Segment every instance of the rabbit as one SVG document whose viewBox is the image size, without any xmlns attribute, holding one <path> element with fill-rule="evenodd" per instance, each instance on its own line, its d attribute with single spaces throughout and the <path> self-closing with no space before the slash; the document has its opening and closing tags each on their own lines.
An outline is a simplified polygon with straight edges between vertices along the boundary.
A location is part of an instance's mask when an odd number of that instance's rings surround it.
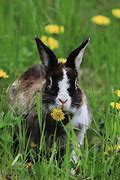
<svg viewBox="0 0 120 180">
<path fill-rule="evenodd" d="M 32 141 L 39 144 L 40 140 L 40 130 L 36 108 L 36 95 L 40 96 L 42 103 L 42 122 L 45 121 L 45 131 L 47 139 L 47 145 L 50 145 L 49 137 L 53 135 L 55 131 L 58 138 L 63 146 L 66 142 L 67 136 L 62 126 L 60 126 L 60 122 L 53 120 L 50 114 L 51 110 L 56 107 L 61 108 L 65 114 L 65 118 L 62 122 L 66 128 L 70 122 L 77 137 L 79 145 L 82 145 L 84 141 L 84 136 L 87 130 L 90 125 L 91 119 L 91 114 L 88 107 L 87 98 L 85 94 L 79 86 L 78 83 L 78 78 L 79 68 L 83 58 L 84 53 L 86 48 L 89 43 L 89 39 L 85 40 L 81 45 L 70 53 L 65 63 L 58 62 L 58 60 L 52 50 L 48 47 L 36 36 L 35 39 L 40 57 L 42 63 L 33 66 L 26 71 L 10 86 L 9 91 L 9 100 L 10 104 L 14 111 L 15 115 L 23 115 L 26 121 L 27 126 L 28 130 L 28 134 L 32 133 L 31 134 Z M 74 154 L 72 158 L 76 160 L 76 156 Z M 67 117 L 69 113 L 71 118 Z"/>
</svg>

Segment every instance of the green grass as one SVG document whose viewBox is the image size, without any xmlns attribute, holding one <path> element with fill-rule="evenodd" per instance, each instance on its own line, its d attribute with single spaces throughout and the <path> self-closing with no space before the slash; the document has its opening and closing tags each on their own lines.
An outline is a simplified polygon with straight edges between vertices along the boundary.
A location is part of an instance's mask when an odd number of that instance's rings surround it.
<svg viewBox="0 0 120 180">
<path fill-rule="evenodd" d="M 112 0 L 91 0 L 93 1 L 77 0 L 46 0 L 42 1 L 38 0 L 25 0 L 27 1 L 14 0 L 10 1 L 0 0 L 0 68 L 5 70 L 9 75 L 9 79 L 0 79 L 0 179 L 9 176 L 13 179 L 51 179 L 85 179 L 87 178 L 100 180 L 103 179 L 120 179 L 120 154 L 114 151 L 110 151 L 106 156 L 104 152 L 106 146 L 111 147 L 115 146 L 120 135 L 120 117 L 117 112 L 110 109 L 110 102 L 116 99 L 114 92 L 115 90 L 120 88 L 120 44 L 119 40 L 120 34 L 120 20 L 116 19 L 112 16 L 111 10 L 114 8 L 120 8 L 120 4 L 119 0 L 114 1 Z M 27 153 L 25 146 L 25 133 L 21 126 L 23 119 L 20 117 L 14 117 L 7 101 L 6 89 L 24 70 L 34 64 L 39 63 L 39 59 L 37 50 L 34 39 L 35 35 L 40 36 L 44 34 L 44 26 L 50 23 L 64 25 L 65 29 L 64 34 L 56 36 L 60 44 L 59 48 L 54 51 L 58 57 L 66 57 L 74 48 L 78 46 L 85 37 L 90 37 L 91 41 L 89 46 L 87 49 L 84 60 L 81 66 L 81 75 L 80 84 L 87 95 L 93 118 L 92 124 L 86 135 L 84 146 L 76 150 L 80 157 L 79 163 L 80 169 L 80 173 L 75 176 L 70 176 L 70 164 L 69 159 L 70 153 L 69 146 L 67 147 L 65 158 L 62 164 L 62 168 L 60 168 L 53 157 L 55 153 L 55 145 L 53 146 L 51 158 L 48 162 L 45 156 L 42 156 L 42 160 L 34 164 L 30 170 L 26 169 L 24 166 Z M 99 27 L 90 21 L 91 17 L 98 14 L 102 14 L 108 16 L 112 21 L 111 25 Z M 20 142 L 19 149 L 20 156 L 16 159 L 12 151 L 14 129 L 17 124 L 20 130 L 19 138 Z M 31 149 L 31 154 L 33 154 Z"/>
</svg>

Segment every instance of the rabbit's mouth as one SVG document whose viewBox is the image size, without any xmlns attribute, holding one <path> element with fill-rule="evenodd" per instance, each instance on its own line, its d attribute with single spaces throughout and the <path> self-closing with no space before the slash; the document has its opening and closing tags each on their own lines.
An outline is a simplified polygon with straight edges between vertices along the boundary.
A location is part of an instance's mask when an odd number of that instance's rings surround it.
<svg viewBox="0 0 120 180">
<path fill-rule="evenodd" d="M 69 109 L 67 106 L 63 105 L 62 105 L 60 107 L 63 111 L 68 112 L 69 112 L 70 107 Z"/>
<path fill-rule="evenodd" d="M 56 103 L 57 107 L 58 107 L 65 111 L 69 111 L 71 107 L 71 98 L 70 97 L 66 98 L 61 98 L 61 100 L 58 96 L 56 99 Z M 67 97 L 67 96 L 66 95 L 66 97 Z"/>
<path fill-rule="evenodd" d="M 58 108 L 65 112 L 70 112 L 71 107 L 69 107 L 65 105 L 59 105 L 55 103 L 56 104 L 53 104 L 49 105 L 48 110 L 50 111 L 55 108 Z"/>
</svg>

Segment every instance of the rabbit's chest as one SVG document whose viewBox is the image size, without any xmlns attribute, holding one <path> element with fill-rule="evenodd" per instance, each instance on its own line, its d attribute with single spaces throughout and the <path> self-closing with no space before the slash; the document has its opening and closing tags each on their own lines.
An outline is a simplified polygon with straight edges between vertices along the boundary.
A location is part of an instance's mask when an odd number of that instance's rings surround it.
<svg viewBox="0 0 120 180">
<path fill-rule="evenodd" d="M 65 118 L 65 119 L 59 122 L 60 121 L 57 121 L 53 120 L 49 114 L 48 114 L 45 121 L 45 134 L 46 144 L 48 148 L 52 147 L 55 141 L 56 142 L 59 144 L 59 147 L 63 147 L 63 149 L 66 145 L 66 143 L 67 137 L 66 128 L 69 123 L 69 119 L 70 119 L 68 115 L 66 113 Z"/>
<path fill-rule="evenodd" d="M 47 119 L 43 120 L 43 125 L 45 122 L 45 131 L 47 135 L 52 135 L 56 134 L 57 137 L 59 137 L 64 133 L 65 133 L 64 127 L 69 123 L 69 117 L 66 113 L 64 120 L 62 121 L 57 121 L 53 119 L 52 118 L 50 114 L 48 114 L 47 113 L 46 118 Z"/>
</svg>

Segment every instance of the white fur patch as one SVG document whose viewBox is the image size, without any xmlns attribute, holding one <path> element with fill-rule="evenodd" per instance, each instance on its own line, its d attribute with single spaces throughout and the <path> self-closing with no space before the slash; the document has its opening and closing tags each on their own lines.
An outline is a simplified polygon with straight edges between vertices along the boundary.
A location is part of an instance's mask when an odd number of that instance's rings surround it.
<svg viewBox="0 0 120 180">
<path fill-rule="evenodd" d="M 67 92 L 67 90 L 69 87 L 68 80 L 67 73 L 65 69 L 63 69 L 63 78 L 59 83 L 58 85 L 59 89 L 59 93 L 63 92 Z"/>
<path fill-rule="evenodd" d="M 72 122 L 73 126 L 79 125 L 78 124 L 78 123 L 82 125 L 88 126 L 89 122 L 88 118 L 89 120 L 88 116 L 89 118 L 87 105 L 85 102 L 80 108 L 76 110 L 76 112 L 74 114 Z"/>
<path fill-rule="evenodd" d="M 64 68 L 63 71 L 63 78 L 60 82 L 59 80 L 58 86 L 59 90 L 58 95 L 56 99 L 56 103 L 58 107 L 61 107 L 62 105 L 63 104 L 59 101 L 62 100 L 63 102 L 66 101 L 63 107 L 63 108 L 65 111 L 69 111 L 71 106 L 71 97 L 69 95 L 68 90 L 69 86 L 70 88 L 69 81 L 66 70 Z"/>
<path fill-rule="evenodd" d="M 75 65 L 77 70 L 79 71 L 79 67 L 82 61 L 84 53 L 86 48 L 89 43 L 90 39 L 89 39 L 86 45 L 81 49 L 79 53 L 75 59 Z"/>
<path fill-rule="evenodd" d="M 90 123 L 90 119 L 87 105 L 85 102 L 79 109 L 77 109 L 73 116 L 72 121 L 73 128 L 74 127 L 78 127 L 78 125 L 81 125 L 82 126 L 82 130 L 81 128 L 79 135 L 78 133 L 78 138 L 79 144 L 83 144 L 84 136 L 85 133 L 88 128 L 88 127 Z"/>
</svg>

